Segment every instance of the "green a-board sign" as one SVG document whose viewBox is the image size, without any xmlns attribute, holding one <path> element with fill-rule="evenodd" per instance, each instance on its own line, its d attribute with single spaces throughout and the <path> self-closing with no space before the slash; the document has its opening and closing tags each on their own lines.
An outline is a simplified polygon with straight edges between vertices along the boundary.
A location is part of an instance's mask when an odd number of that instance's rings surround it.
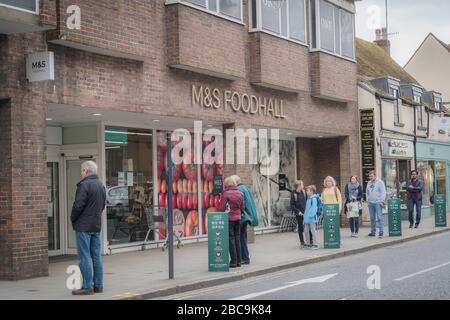
<svg viewBox="0 0 450 320">
<path fill-rule="evenodd" d="M 434 199 L 435 201 L 435 223 L 436 227 L 447 227 L 446 205 L 446 199 L 445 195 L 435 195 Z"/>
<path fill-rule="evenodd" d="M 388 202 L 388 214 L 389 236 L 391 237 L 402 236 L 402 230 L 401 209 L 401 204 L 400 199 L 389 199 Z"/>
<path fill-rule="evenodd" d="M 340 219 L 339 204 L 323 205 L 323 212 L 324 218 L 323 216 L 324 244 L 324 248 L 329 249 L 333 249 L 340 248 Z"/>
<path fill-rule="evenodd" d="M 208 270 L 211 272 L 225 272 L 229 271 L 229 234 L 228 213 L 210 213 L 207 215 L 208 231 Z"/>
</svg>

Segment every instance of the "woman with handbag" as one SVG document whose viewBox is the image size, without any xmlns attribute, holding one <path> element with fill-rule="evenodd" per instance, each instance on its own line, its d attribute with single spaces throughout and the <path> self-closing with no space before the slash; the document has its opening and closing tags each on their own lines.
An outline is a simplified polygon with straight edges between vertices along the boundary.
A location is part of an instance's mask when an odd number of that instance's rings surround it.
<svg viewBox="0 0 450 320">
<path fill-rule="evenodd" d="M 359 219 L 362 214 L 362 195 L 363 193 L 362 186 L 359 184 L 357 176 L 352 176 L 349 182 L 345 188 L 345 199 L 346 197 L 345 211 L 349 219 L 349 223 L 351 231 L 351 237 L 358 237 L 359 229 Z"/>
</svg>

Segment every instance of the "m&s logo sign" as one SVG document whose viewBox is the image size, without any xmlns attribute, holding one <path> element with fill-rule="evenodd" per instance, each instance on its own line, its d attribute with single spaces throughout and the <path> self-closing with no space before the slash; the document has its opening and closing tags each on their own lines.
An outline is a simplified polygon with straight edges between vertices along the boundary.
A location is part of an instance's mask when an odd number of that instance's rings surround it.
<svg viewBox="0 0 450 320">
<path fill-rule="evenodd" d="M 51 80 L 54 80 L 54 52 L 38 52 L 36 53 L 32 53 L 27 56 L 26 66 L 27 74 L 27 79 L 31 82 Z"/>
</svg>

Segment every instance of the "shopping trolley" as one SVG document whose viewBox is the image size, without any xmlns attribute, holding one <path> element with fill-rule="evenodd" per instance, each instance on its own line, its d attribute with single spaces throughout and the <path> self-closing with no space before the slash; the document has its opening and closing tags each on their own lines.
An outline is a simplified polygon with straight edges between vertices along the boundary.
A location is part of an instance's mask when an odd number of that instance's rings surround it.
<svg viewBox="0 0 450 320">
<path fill-rule="evenodd" d="M 166 230 L 165 240 L 161 250 L 165 251 L 168 246 L 169 241 L 168 234 L 168 228 L 167 209 L 166 207 L 160 208 L 144 207 L 145 216 L 148 225 L 148 229 L 142 247 L 142 251 L 145 250 L 145 246 L 148 240 L 149 235 L 152 231 L 156 239 L 156 233 L 162 238 L 165 236 L 159 231 L 162 229 Z M 178 234 L 175 231 L 173 235 L 177 242 L 177 249 L 184 245 L 181 240 Z"/>
</svg>

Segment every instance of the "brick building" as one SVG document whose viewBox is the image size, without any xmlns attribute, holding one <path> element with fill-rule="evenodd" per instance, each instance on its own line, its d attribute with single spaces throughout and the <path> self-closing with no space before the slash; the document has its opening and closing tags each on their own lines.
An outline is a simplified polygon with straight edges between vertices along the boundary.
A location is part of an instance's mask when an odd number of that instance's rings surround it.
<svg viewBox="0 0 450 320">
<path fill-rule="evenodd" d="M 258 128 L 280 129 L 280 172 L 286 174 L 289 187 L 297 177 L 321 187 L 324 176 L 333 175 L 342 188 L 350 175 L 360 173 L 359 139 L 354 34 L 354 1 L 335 0 L 287 1 L 279 8 L 272 1 L 254 0 L 208 1 L 204 0 L 176 1 L 36 0 L 22 1 L 19 6 L 13 1 L 0 0 L 0 168 L 0 279 L 17 279 L 48 275 L 48 255 L 62 255 L 76 252 L 69 216 L 76 185 L 80 178 L 79 164 L 86 159 L 94 159 L 99 165 L 99 175 L 108 188 L 108 204 L 103 221 L 103 252 L 107 254 L 141 247 L 147 231 L 145 207 L 164 207 L 166 188 L 164 158 L 164 131 L 185 128 L 194 135 L 194 120 L 202 120 L 203 129 Z M 176 227 L 180 235 L 192 239 L 204 237 L 207 211 L 217 206 L 210 175 L 220 173 L 220 167 L 190 169 L 175 166 Z M 262 229 L 271 229 L 279 225 L 289 193 L 278 191 L 277 176 L 267 177 L 260 173 L 260 164 L 225 165 L 224 175 L 239 174 L 256 195 Z M 54 56 L 54 80 L 31 82 L 26 78 L 26 57 L 35 52 L 52 52 Z M 152 231 L 148 243 L 155 243 L 163 236 Z"/>
</svg>

